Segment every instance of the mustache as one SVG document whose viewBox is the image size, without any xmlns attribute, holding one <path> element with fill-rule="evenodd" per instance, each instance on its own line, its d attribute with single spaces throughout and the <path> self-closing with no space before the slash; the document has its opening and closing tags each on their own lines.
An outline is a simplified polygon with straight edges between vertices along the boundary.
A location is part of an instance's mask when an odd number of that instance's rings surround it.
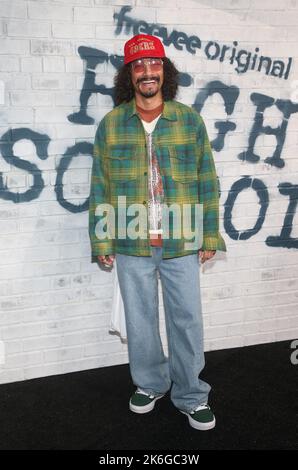
<svg viewBox="0 0 298 470">
<path fill-rule="evenodd" d="M 160 80 L 160 77 L 156 76 L 148 76 L 144 77 L 138 78 L 136 83 L 138 84 L 144 81 L 153 80 L 157 81 L 159 84 Z"/>
</svg>

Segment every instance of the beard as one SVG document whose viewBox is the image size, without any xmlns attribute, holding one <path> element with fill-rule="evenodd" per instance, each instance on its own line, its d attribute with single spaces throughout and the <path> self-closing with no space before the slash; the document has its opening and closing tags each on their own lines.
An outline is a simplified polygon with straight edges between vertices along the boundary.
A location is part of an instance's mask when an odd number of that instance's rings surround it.
<svg viewBox="0 0 298 470">
<path fill-rule="evenodd" d="M 154 96 L 158 93 L 158 91 L 160 90 L 157 89 L 153 90 L 143 91 L 139 90 L 139 92 L 142 96 L 146 98 L 150 98 Z"/>
</svg>

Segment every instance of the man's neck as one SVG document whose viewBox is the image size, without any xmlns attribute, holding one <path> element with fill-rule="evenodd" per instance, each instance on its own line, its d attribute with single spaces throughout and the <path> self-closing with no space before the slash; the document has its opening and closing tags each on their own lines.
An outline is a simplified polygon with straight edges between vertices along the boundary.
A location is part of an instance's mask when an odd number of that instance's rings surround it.
<svg viewBox="0 0 298 470">
<path fill-rule="evenodd" d="M 151 110 L 146 109 L 146 110 L 142 108 L 136 103 L 136 109 L 142 121 L 144 121 L 148 123 L 151 122 L 157 118 L 163 111 L 163 103 L 157 107 Z"/>
<path fill-rule="evenodd" d="M 151 98 L 146 98 L 141 95 L 137 94 L 136 94 L 135 98 L 136 100 L 136 104 L 141 108 L 145 110 L 152 110 L 156 108 L 162 104 L 163 102 L 162 94 L 159 94 Z"/>
</svg>

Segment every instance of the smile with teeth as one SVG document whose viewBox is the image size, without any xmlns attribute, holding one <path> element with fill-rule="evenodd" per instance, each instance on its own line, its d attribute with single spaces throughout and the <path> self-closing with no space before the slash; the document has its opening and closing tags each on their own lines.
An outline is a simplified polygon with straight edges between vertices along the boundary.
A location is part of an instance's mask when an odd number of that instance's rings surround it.
<svg viewBox="0 0 298 470">
<path fill-rule="evenodd" d="M 150 85 L 153 84 L 158 82 L 155 80 L 145 80 L 140 83 L 146 85 Z"/>
</svg>

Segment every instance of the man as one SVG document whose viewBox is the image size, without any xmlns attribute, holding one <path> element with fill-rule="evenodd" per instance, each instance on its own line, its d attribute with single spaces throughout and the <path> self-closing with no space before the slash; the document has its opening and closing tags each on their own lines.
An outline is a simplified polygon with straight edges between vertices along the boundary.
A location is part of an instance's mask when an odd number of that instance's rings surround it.
<svg viewBox="0 0 298 470">
<path fill-rule="evenodd" d="M 124 48 L 124 64 L 115 78 L 116 106 L 99 124 L 95 139 L 89 214 L 90 220 L 89 226 L 93 258 L 106 266 L 112 266 L 115 258 L 119 283 L 125 311 L 130 368 L 132 379 L 137 388 L 129 403 L 130 410 L 137 413 L 146 413 L 154 409 L 155 403 L 171 389 L 171 400 L 178 410 L 187 415 L 190 426 L 201 431 L 215 427 L 215 417 L 208 404 L 209 385 L 198 377 L 204 366 L 203 333 L 199 271 L 200 264 L 212 258 L 217 250 L 226 250 L 225 243 L 219 233 L 218 208 L 219 193 L 216 172 L 206 129 L 202 118 L 196 111 L 174 100 L 177 92 L 178 71 L 165 54 L 164 47 L 157 37 L 141 34 L 127 41 Z M 162 286 L 168 344 L 168 359 L 164 354 L 159 333 L 158 288 L 158 272 Z M 135 225 L 133 209 L 137 205 L 140 214 L 146 209 L 145 229 L 142 217 Z M 192 231 L 193 225 L 198 225 L 194 207 L 203 206 L 202 223 Z M 192 206 L 190 219 L 183 216 L 183 209 Z M 189 233 L 195 233 L 195 243 L 188 245 Z M 197 241 L 197 233 L 203 230 L 202 243 Z M 132 230 L 137 225 L 143 225 L 138 232 Z M 166 211 L 164 207 L 172 207 L 172 213 Z M 180 222 L 186 230 L 179 232 Z M 128 208 L 123 219 L 124 204 Z"/>
</svg>

